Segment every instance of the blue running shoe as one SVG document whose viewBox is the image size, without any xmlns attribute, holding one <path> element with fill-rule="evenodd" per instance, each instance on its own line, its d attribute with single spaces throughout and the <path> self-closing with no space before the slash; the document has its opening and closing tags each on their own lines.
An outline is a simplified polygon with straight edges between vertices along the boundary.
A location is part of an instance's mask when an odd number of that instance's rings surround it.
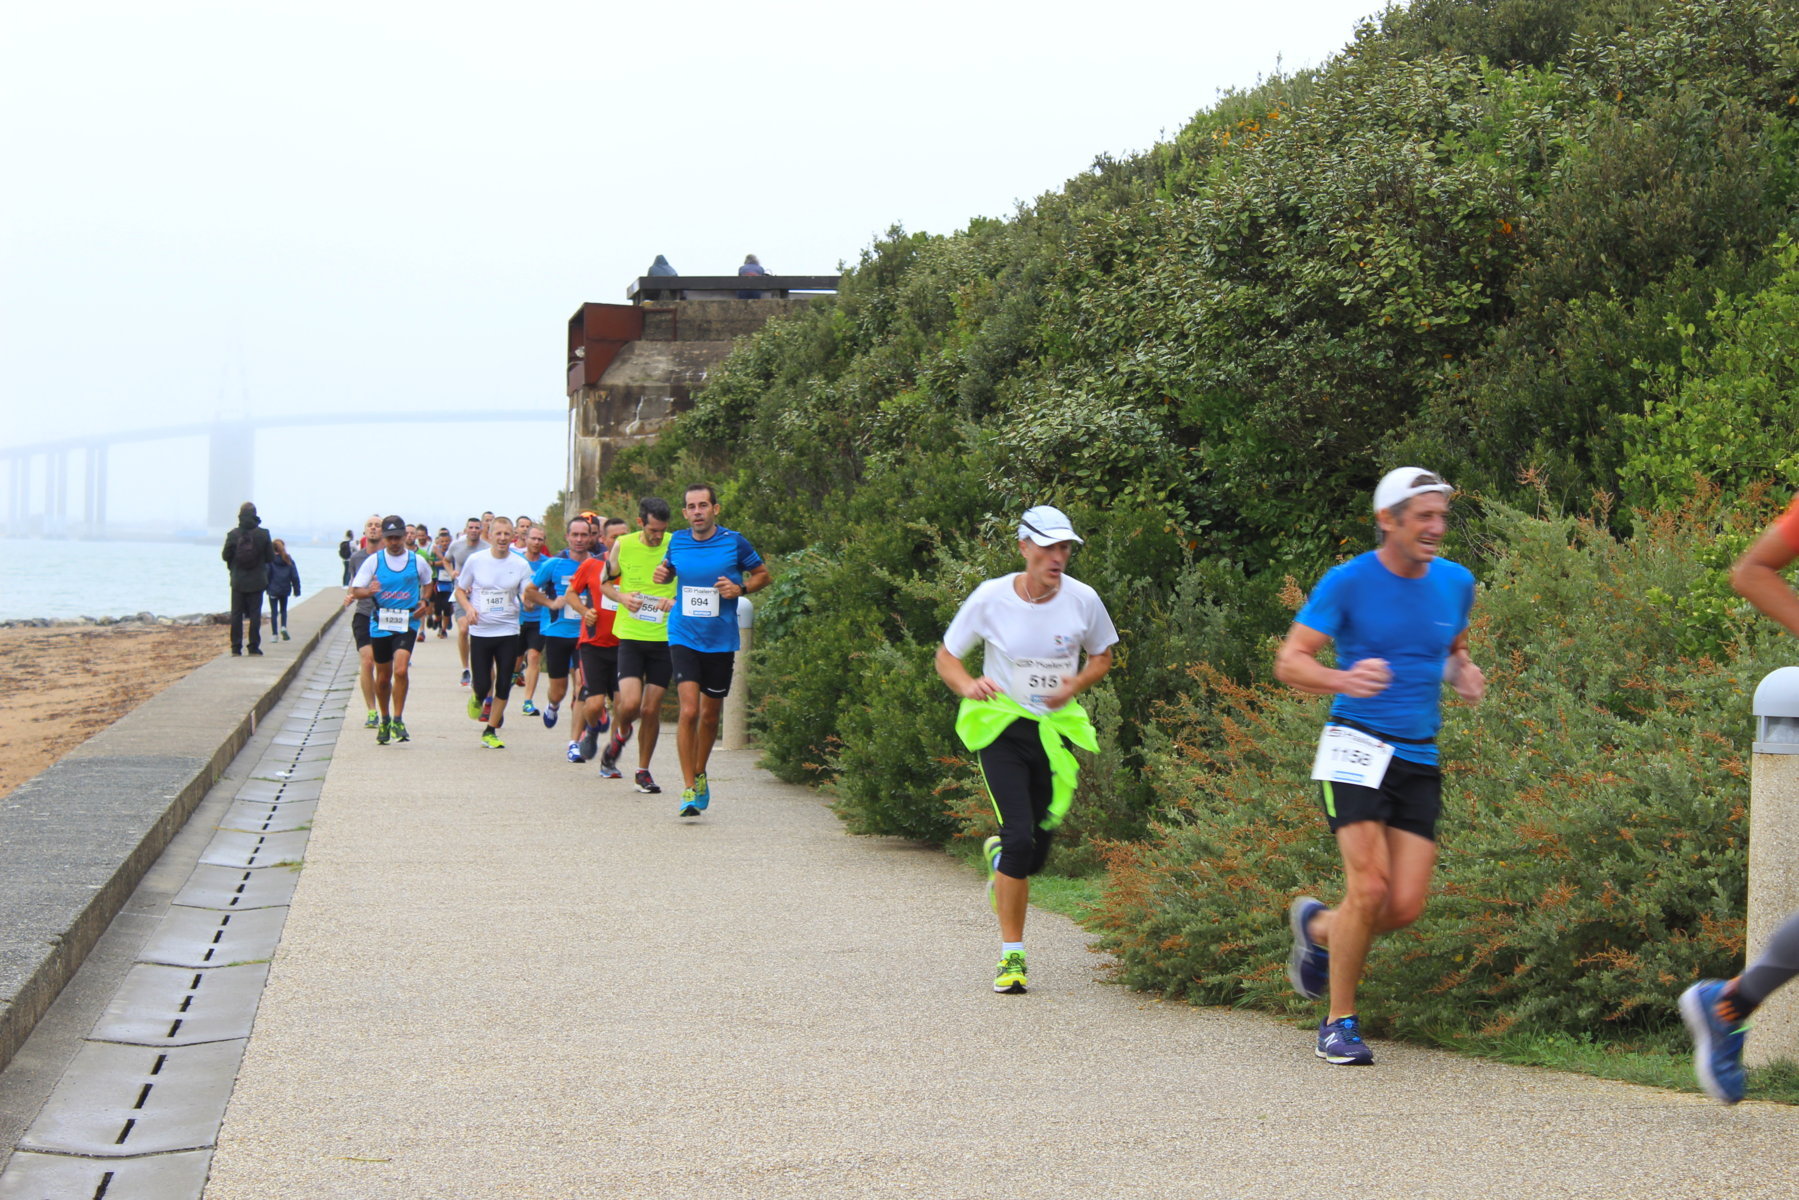
<svg viewBox="0 0 1799 1200">
<path fill-rule="evenodd" d="M 609 766 L 602 762 L 598 768 L 599 777 L 603 779 L 618 779 L 622 778 L 622 771 L 615 766 Z"/>
<path fill-rule="evenodd" d="M 1732 1027 L 1718 1015 L 1718 1002 L 1726 986 L 1721 980 L 1703 980 L 1687 988 L 1679 998 L 1680 1011 L 1695 1043 L 1694 1062 L 1695 1071 L 1704 1092 L 1723 1104 L 1734 1104 L 1745 1098 L 1746 1084 L 1742 1058 L 1747 1025 Z"/>
<path fill-rule="evenodd" d="M 698 810 L 705 811 L 709 806 L 710 796 L 708 779 L 705 773 L 701 772 L 696 777 L 694 786 L 692 803 Z"/>
<path fill-rule="evenodd" d="M 568 762 L 578 764 L 585 761 L 581 754 L 579 741 L 571 741 L 568 745 L 566 757 Z"/>
<path fill-rule="evenodd" d="M 533 716 L 538 715 L 538 711 L 532 699 L 527 699 L 523 702 L 521 710 L 523 715 L 528 716 Z"/>
<path fill-rule="evenodd" d="M 1297 993 L 1307 999 L 1318 999 L 1328 991 L 1329 967 L 1329 952 L 1313 940 L 1307 931 L 1307 926 L 1313 915 L 1326 909 L 1324 904 L 1313 897 L 1301 896 L 1292 901 L 1289 912 L 1293 941 L 1287 971 L 1289 980 Z"/>
<path fill-rule="evenodd" d="M 1327 1021 L 1320 1024 L 1315 1054 L 1327 1062 L 1338 1065 L 1372 1065 L 1373 1054 L 1360 1035 L 1358 1017 L 1350 1015 L 1333 1022 Z"/>
<path fill-rule="evenodd" d="M 546 728 L 552 728 L 557 724 L 559 713 L 559 704 L 551 703 L 540 712 L 543 723 Z"/>
</svg>

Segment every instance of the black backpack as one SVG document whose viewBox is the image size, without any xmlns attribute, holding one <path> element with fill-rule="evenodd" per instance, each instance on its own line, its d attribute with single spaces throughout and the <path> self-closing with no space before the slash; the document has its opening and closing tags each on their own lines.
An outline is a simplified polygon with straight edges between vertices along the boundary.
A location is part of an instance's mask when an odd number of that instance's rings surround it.
<svg viewBox="0 0 1799 1200">
<path fill-rule="evenodd" d="M 262 555 L 255 536 L 256 530 L 252 528 L 240 528 L 234 554 L 234 565 L 243 570 L 252 570 L 262 565 Z"/>
</svg>

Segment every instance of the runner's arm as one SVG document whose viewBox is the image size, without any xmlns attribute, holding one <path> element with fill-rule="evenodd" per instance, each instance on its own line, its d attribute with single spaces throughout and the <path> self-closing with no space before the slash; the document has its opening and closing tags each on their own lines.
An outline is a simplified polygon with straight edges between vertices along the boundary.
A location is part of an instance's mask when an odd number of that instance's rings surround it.
<svg viewBox="0 0 1799 1200">
<path fill-rule="evenodd" d="M 1734 589 L 1764 615 L 1778 622 L 1794 634 L 1799 635 L 1799 596 L 1779 573 L 1799 558 L 1779 527 L 1771 527 L 1738 559 L 1732 570 L 1731 582 Z"/>
<path fill-rule="evenodd" d="M 724 577 L 720 578 L 717 585 L 721 596 L 726 599 L 733 599 L 762 589 L 772 581 L 766 564 L 759 564 L 745 572 L 743 584 L 737 584 Z M 733 590 L 726 591 L 727 586 Z"/>
<path fill-rule="evenodd" d="M 1295 622 L 1291 627 L 1275 657 L 1274 672 L 1277 679 L 1299 691 L 1321 695 L 1342 694 L 1365 699 L 1384 690 L 1391 677 L 1387 663 L 1380 659 L 1361 660 L 1347 670 L 1327 668 L 1316 657 L 1331 640 L 1328 635 Z"/>
<path fill-rule="evenodd" d="M 1093 686 L 1109 672 L 1113 663 L 1113 651 L 1109 648 L 1103 652 L 1087 655 L 1087 662 L 1077 674 L 1066 681 L 1046 698 L 1044 704 L 1053 711 L 1062 708 L 1077 695 Z"/>
<path fill-rule="evenodd" d="M 1465 702 L 1477 705 L 1484 696 L 1485 686 L 1484 673 L 1472 662 L 1468 647 L 1468 632 L 1464 629 L 1453 645 L 1446 665 L 1445 679 Z"/>
<path fill-rule="evenodd" d="M 939 644 L 935 658 L 935 666 L 940 677 L 952 692 L 965 698 L 977 700 L 990 699 L 1002 690 L 995 681 L 984 675 L 977 677 L 971 676 L 958 657 L 952 654 L 946 645 Z"/>
</svg>

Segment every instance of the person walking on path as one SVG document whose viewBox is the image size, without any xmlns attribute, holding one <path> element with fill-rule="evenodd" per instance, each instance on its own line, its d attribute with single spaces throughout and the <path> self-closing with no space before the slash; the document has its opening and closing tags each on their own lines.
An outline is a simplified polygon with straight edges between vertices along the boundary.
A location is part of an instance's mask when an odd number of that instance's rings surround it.
<svg viewBox="0 0 1799 1200">
<path fill-rule="evenodd" d="M 1789 915 L 1747 969 L 1729 980 L 1703 979 L 1687 988 L 1679 998 L 1679 1009 L 1695 1043 L 1695 1072 L 1705 1093 L 1724 1104 L 1735 1104 L 1745 1097 L 1746 1081 L 1742 1060 L 1749 1018 L 1768 997 L 1799 974 L 1799 911 Z M 1799 559 L 1799 501 L 1797 497 L 1783 514 L 1735 563 L 1732 574 L 1733 588 L 1763 614 L 1799 636 L 1799 596 L 1780 574 Z"/>
<path fill-rule="evenodd" d="M 1025 993 L 1028 984 L 1024 935 L 1030 877 L 1044 867 L 1054 835 L 1072 801 L 1079 769 L 1069 743 L 1094 753 L 1099 745 L 1087 712 L 1073 698 L 1098 683 L 1110 670 L 1118 633 L 1095 589 L 1065 573 L 1074 546 L 1083 542 L 1060 509 L 1039 505 L 1024 513 L 1016 532 L 1025 570 L 981 583 L 961 605 L 935 654 L 936 671 L 951 691 L 961 697 L 955 729 L 964 746 L 975 753 L 1001 830 L 983 846 L 990 900 L 998 919 L 1002 947 L 993 986 L 998 993 Z M 984 646 L 982 673 L 973 677 L 961 660 L 979 644 Z"/>
<path fill-rule="evenodd" d="M 488 549 L 469 558 L 459 572 L 454 597 L 464 613 L 470 640 L 471 684 L 468 715 L 483 722 L 482 743 L 492 749 L 505 748 L 497 733 L 503 724 L 506 704 L 519 651 L 520 614 L 524 590 L 531 578 L 531 570 L 522 556 L 509 553 L 514 529 L 509 518 L 495 517 L 487 525 Z"/>
<path fill-rule="evenodd" d="M 1378 547 L 1330 570 L 1315 588 L 1275 655 L 1275 677 L 1302 692 L 1335 696 L 1314 764 L 1328 826 L 1335 835 L 1345 869 L 1344 900 L 1333 910 L 1309 895 L 1295 898 L 1288 916 L 1294 939 L 1288 970 L 1293 987 L 1308 1000 L 1329 993 L 1328 1012 L 1318 1031 L 1315 1053 L 1333 1065 L 1371 1065 L 1354 998 L 1373 937 L 1411 925 L 1422 912 L 1437 853 L 1435 831 L 1442 804 L 1436 740 L 1441 721 L 1441 689 L 1446 680 L 1468 704 L 1481 701 L 1485 678 L 1469 657 L 1468 634 L 1475 584 L 1468 569 L 1438 556 L 1453 488 L 1434 473 L 1410 466 L 1387 473 L 1372 499 L 1379 530 Z M 1317 657 L 1332 640 L 1344 669 L 1326 668 Z"/>
<path fill-rule="evenodd" d="M 361 563 L 352 584 L 351 595 L 371 602 L 375 608 L 368 632 L 378 710 L 377 743 L 385 746 L 391 739 L 406 743 L 410 739 L 402 717 L 409 688 L 409 662 L 415 646 L 422 617 L 428 607 L 427 594 L 432 579 L 429 564 L 406 545 L 407 533 L 404 521 L 397 516 L 387 516 L 380 527 L 384 547 Z"/>
<path fill-rule="evenodd" d="M 602 592 L 620 606 L 613 625 L 618 640 L 618 701 L 613 733 L 600 757 L 601 769 L 615 768 L 634 722 L 640 723 L 635 787 L 643 794 L 661 793 L 649 770 L 659 733 L 660 702 L 671 678 L 667 616 L 673 605 L 674 583 L 655 583 L 654 572 L 666 553 L 665 535 L 671 511 L 665 500 L 651 496 L 639 500 L 639 531 L 620 537 L 612 548 L 607 569 L 612 581 L 601 583 Z"/>
<path fill-rule="evenodd" d="M 731 689 L 735 655 L 741 644 L 737 620 L 738 598 L 767 586 L 771 579 L 764 561 L 742 534 L 719 525 L 717 493 L 710 483 L 694 483 L 685 490 L 683 512 L 691 527 L 671 535 L 665 557 L 651 575 L 656 584 L 676 583 L 679 590 L 667 624 L 671 676 L 679 697 L 677 745 L 684 784 L 678 816 L 693 817 L 708 808 L 711 799 L 706 770 L 717 736 L 723 701 Z"/>
<path fill-rule="evenodd" d="M 342 585 L 347 587 L 350 583 L 353 576 L 350 560 L 355 548 L 353 542 L 354 535 L 350 530 L 346 530 L 344 538 L 340 543 L 338 550 L 339 556 L 343 563 L 343 574 Z"/>
<path fill-rule="evenodd" d="M 246 500 L 240 507 L 237 527 L 226 535 L 220 559 L 227 564 L 231 586 L 231 654 L 241 656 L 245 648 L 245 626 L 248 625 L 248 653 L 253 656 L 262 656 L 260 627 L 262 596 L 269 584 L 268 565 L 273 557 L 272 540 L 269 533 L 263 529 L 254 504 Z"/>
<path fill-rule="evenodd" d="M 267 589 L 271 622 L 270 639 L 292 640 L 288 632 L 288 602 L 290 596 L 296 597 L 301 594 L 301 584 L 297 565 L 289 554 L 282 539 L 272 539 L 273 556 L 269 565 Z"/>
</svg>

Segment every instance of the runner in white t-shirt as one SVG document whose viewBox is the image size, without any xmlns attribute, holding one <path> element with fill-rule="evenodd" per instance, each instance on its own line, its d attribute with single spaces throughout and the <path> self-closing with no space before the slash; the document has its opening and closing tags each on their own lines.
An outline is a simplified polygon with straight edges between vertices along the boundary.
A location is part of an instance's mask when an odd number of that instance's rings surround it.
<svg viewBox="0 0 1799 1200">
<path fill-rule="evenodd" d="M 1079 766 L 1067 744 L 1097 751 L 1097 739 L 1085 710 L 1072 698 L 1097 683 L 1109 671 L 1118 634 L 1101 599 L 1091 587 L 1064 574 L 1077 537 L 1064 513 L 1047 505 L 1026 511 L 1017 532 L 1026 570 L 982 583 L 961 606 L 936 653 L 936 668 L 947 686 L 962 698 L 955 730 L 967 748 L 976 752 L 1001 831 L 983 846 L 991 902 L 998 916 L 1002 943 L 994 991 L 1023 994 L 1027 983 L 1023 935 L 1030 877 L 1044 867 L 1053 835 L 1072 799 Z M 981 676 L 972 676 L 960 660 L 979 643 L 985 647 Z"/>
<path fill-rule="evenodd" d="M 454 595 L 466 621 L 470 644 L 471 695 L 467 705 L 470 718 L 485 721 L 481 741 L 490 748 L 505 748 L 497 733 L 502 724 L 520 644 L 519 629 L 524 587 L 532 580 L 532 570 L 522 557 L 509 553 L 514 529 L 511 520 L 497 516 L 488 525 L 488 549 L 470 556 L 459 571 Z"/>
</svg>

